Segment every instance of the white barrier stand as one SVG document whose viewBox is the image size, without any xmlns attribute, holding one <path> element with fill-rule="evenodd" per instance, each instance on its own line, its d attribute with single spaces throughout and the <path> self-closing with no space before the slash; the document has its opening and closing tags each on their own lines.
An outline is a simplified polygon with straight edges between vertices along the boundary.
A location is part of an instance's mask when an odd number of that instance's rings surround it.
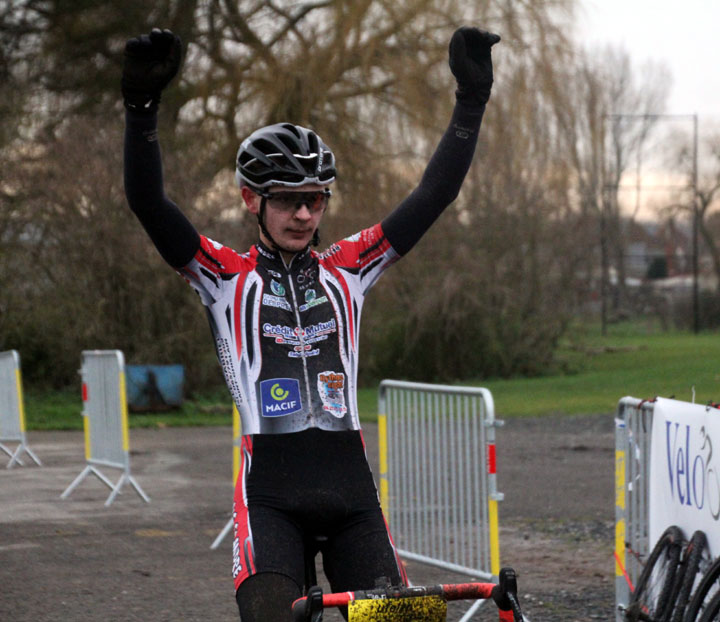
<svg viewBox="0 0 720 622">
<path fill-rule="evenodd" d="M 38 466 L 42 466 L 41 462 L 28 445 L 25 432 L 25 418 L 19 354 L 15 349 L 10 351 L 0 352 L 0 450 L 9 456 L 10 460 L 5 467 L 9 469 L 16 465 L 23 466 L 21 455 L 25 452 Z M 13 452 L 5 443 L 18 443 Z"/>
<path fill-rule="evenodd" d="M 233 448 L 233 486 L 236 484 L 240 466 L 241 445 L 242 439 L 240 415 L 235 404 L 233 404 L 233 440 L 232 444 Z M 213 542 L 210 548 L 213 550 L 217 548 L 231 530 L 233 526 L 233 518 L 232 515 L 222 530 Z"/>
<path fill-rule="evenodd" d="M 651 547 L 649 540 L 649 473 L 652 425 L 654 412 L 654 402 L 625 396 L 619 401 L 615 418 L 615 554 L 615 586 L 616 590 L 615 613 L 615 622 L 624 622 L 625 616 L 623 612 L 631 597 L 630 584 L 635 585 L 642 570 L 640 559 L 646 557 Z"/>
<path fill-rule="evenodd" d="M 83 419 L 85 438 L 85 452 L 87 465 L 62 494 L 60 498 L 67 498 L 73 491 L 88 475 L 93 474 L 112 490 L 105 503 L 108 507 L 128 482 L 145 502 L 151 502 L 130 472 L 128 416 L 125 383 L 124 358 L 122 352 L 118 350 L 83 351 L 81 373 L 82 377 Z M 123 470 L 120 479 L 114 484 L 98 469 L 102 466 Z"/>
<path fill-rule="evenodd" d="M 494 418 L 494 402 L 488 389 L 383 380 L 380 386 L 378 426 L 380 449 L 380 491 L 381 503 L 401 556 L 480 579 L 496 580 L 500 570 L 499 550 L 498 503 L 504 496 L 496 490 L 495 427 L 503 424 Z M 485 601 L 476 601 L 460 620 L 469 620 Z"/>
</svg>

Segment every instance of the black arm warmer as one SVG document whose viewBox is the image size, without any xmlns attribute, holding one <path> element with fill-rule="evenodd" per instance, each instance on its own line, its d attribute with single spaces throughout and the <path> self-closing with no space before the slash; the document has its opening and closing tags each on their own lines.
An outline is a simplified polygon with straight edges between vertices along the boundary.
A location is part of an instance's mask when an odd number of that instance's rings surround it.
<svg viewBox="0 0 720 622">
<path fill-rule="evenodd" d="M 138 218 L 165 261 L 175 268 L 186 266 L 200 247 L 200 237 L 194 227 L 173 202 L 164 195 L 163 180 L 160 150 L 157 138 L 157 115 L 139 115 L 127 110 L 124 149 L 124 179 L 126 196 L 130 207 Z"/>
<path fill-rule="evenodd" d="M 429 162 L 419 184 L 411 194 L 399 204 L 391 214 L 384 219 L 382 226 L 385 235 L 395 251 L 403 256 L 414 246 L 450 203 L 455 200 L 472 161 L 477 141 L 478 133 L 485 107 L 468 107 L 461 104 L 456 104 L 449 126 Z"/>
</svg>

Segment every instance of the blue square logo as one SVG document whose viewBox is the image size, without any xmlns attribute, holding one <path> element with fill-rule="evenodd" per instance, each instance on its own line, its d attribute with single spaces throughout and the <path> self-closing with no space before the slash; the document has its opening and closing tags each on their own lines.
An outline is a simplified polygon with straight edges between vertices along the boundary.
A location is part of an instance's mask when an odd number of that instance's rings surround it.
<svg viewBox="0 0 720 622">
<path fill-rule="evenodd" d="M 277 378 L 263 381 L 260 384 L 262 417 L 276 417 L 288 415 L 302 410 L 302 405 L 300 395 L 299 380 L 288 378 Z"/>
</svg>

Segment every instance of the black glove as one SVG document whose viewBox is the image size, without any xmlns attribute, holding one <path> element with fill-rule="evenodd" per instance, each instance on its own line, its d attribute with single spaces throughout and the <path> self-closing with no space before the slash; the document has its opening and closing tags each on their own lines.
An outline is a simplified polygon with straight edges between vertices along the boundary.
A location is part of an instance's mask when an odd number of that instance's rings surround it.
<svg viewBox="0 0 720 622">
<path fill-rule="evenodd" d="M 453 34 L 449 46 L 449 65 L 457 81 L 458 87 L 456 91 L 457 100 L 470 105 L 484 105 L 488 102 L 493 81 L 493 72 L 491 56 L 491 47 L 500 40 L 500 36 L 472 27 L 461 27 Z"/>
<path fill-rule="evenodd" d="M 182 46 L 180 38 L 169 30 L 162 30 L 155 28 L 150 34 L 130 39 L 126 42 L 121 87 L 125 106 L 129 109 L 137 111 L 155 112 L 160 101 L 162 91 L 178 72 L 182 57 Z"/>
</svg>

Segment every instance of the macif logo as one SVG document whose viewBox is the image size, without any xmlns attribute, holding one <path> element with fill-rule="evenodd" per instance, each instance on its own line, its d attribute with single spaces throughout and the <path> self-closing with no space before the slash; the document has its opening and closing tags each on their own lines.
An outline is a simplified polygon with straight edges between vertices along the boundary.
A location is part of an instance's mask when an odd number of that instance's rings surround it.
<svg viewBox="0 0 720 622">
<path fill-rule="evenodd" d="M 302 405 L 300 397 L 299 380 L 288 378 L 276 378 L 260 382 L 262 416 L 267 417 L 275 417 L 287 415 L 302 410 Z"/>
</svg>

